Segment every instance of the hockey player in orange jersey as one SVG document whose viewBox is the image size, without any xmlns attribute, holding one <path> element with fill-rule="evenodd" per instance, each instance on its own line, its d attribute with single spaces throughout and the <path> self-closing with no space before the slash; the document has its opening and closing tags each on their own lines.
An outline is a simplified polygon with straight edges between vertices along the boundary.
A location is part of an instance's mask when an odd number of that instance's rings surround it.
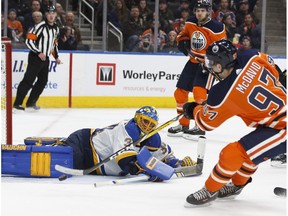
<svg viewBox="0 0 288 216">
<path fill-rule="evenodd" d="M 176 89 L 174 95 L 176 102 L 176 107 L 178 114 L 183 113 L 183 106 L 188 100 L 188 96 L 190 92 L 193 92 L 194 99 L 197 103 L 201 104 L 207 100 L 207 90 L 209 90 L 212 84 L 212 80 L 213 76 L 208 73 L 203 73 L 202 64 L 198 64 L 204 62 L 204 56 L 208 45 L 215 41 L 226 38 L 226 32 L 224 24 L 211 19 L 210 16 L 211 6 L 209 0 L 198 0 L 198 1 L 194 8 L 195 16 L 189 17 L 185 23 L 185 28 L 177 35 L 178 49 L 186 55 L 190 57 L 183 70 L 176 85 Z M 193 140 L 198 139 L 198 135 L 203 135 L 206 133 L 195 126 L 193 129 L 189 129 L 190 120 L 183 116 L 179 121 L 179 125 L 172 127 L 168 129 L 168 136 L 182 136 L 185 138 Z"/>
<path fill-rule="evenodd" d="M 254 50 L 247 50 L 246 52 L 238 53 L 236 48 L 229 40 L 220 40 L 210 45 L 207 50 L 205 58 L 205 64 L 209 71 L 220 81 L 210 89 L 206 105 L 199 105 L 195 102 L 187 103 L 183 106 L 184 114 L 187 118 L 194 119 L 201 130 L 208 131 L 215 129 L 228 119 L 234 116 L 238 116 L 244 121 L 247 126 L 256 128 L 255 130 L 241 138 L 239 141 L 232 142 L 222 149 L 220 154 L 218 163 L 214 167 L 203 188 L 187 197 L 185 206 L 187 207 L 211 204 L 210 202 L 217 199 L 231 198 L 239 194 L 246 185 L 252 181 L 251 175 L 256 171 L 259 164 L 275 156 L 286 152 L 286 90 L 279 80 L 280 73 L 276 68 L 272 58 L 267 55 L 258 52 Z"/>
</svg>

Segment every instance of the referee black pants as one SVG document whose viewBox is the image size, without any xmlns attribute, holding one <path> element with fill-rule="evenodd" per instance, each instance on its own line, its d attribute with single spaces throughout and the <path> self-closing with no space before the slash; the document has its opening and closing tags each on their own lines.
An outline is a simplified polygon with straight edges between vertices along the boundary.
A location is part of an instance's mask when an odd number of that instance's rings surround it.
<svg viewBox="0 0 288 216">
<path fill-rule="evenodd" d="M 23 79 L 19 84 L 14 105 L 22 105 L 24 99 L 30 89 L 32 88 L 31 92 L 27 101 L 26 106 L 31 106 L 35 105 L 40 96 L 44 89 L 48 81 L 48 80 L 49 58 L 47 57 L 45 61 L 42 61 L 38 56 L 38 55 L 30 51 L 28 57 L 28 64 L 26 72 Z M 37 81 L 35 83 L 35 81 L 37 77 Z"/>
</svg>

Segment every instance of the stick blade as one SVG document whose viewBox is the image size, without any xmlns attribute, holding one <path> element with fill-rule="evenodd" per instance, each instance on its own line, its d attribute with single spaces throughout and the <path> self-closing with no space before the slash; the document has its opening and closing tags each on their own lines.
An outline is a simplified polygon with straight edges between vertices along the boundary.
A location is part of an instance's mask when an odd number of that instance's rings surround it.
<svg viewBox="0 0 288 216">
<path fill-rule="evenodd" d="M 183 167 L 176 168 L 174 169 L 175 171 L 176 176 L 180 177 L 184 177 L 197 176 L 202 174 L 202 168 L 203 166 L 199 164 L 196 165 Z"/>
<path fill-rule="evenodd" d="M 55 166 L 55 170 L 56 170 L 62 173 L 70 175 L 77 175 L 79 176 L 84 175 L 83 170 L 74 169 L 66 167 L 56 164 Z"/>
</svg>

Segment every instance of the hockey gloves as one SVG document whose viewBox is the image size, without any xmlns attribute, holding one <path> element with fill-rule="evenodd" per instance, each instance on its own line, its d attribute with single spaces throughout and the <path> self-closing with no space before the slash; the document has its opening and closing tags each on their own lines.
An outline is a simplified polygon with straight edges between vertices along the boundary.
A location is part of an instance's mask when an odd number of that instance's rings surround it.
<svg viewBox="0 0 288 216">
<path fill-rule="evenodd" d="M 193 166 L 197 164 L 197 162 L 193 161 L 191 157 L 189 156 L 185 156 L 181 161 L 181 165 L 182 167 L 189 166 Z"/>
<path fill-rule="evenodd" d="M 153 175 L 148 175 L 150 176 L 148 180 L 148 181 L 155 182 L 161 182 L 164 180 L 162 179 L 157 176 Z"/>
<path fill-rule="evenodd" d="M 181 162 L 181 161 L 172 154 L 167 155 L 164 159 L 164 163 L 174 168 L 179 167 Z"/>
<path fill-rule="evenodd" d="M 199 64 L 201 65 L 202 73 L 205 74 L 209 74 L 210 70 L 206 67 L 204 63 Z"/>
<path fill-rule="evenodd" d="M 125 176 L 128 175 L 126 174 L 137 175 L 144 172 L 145 170 L 139 165 L 137 161 L 132 160 L 127 163 L 120 163 L 123 161 L 118 162 L 118 164 L 122 170 L 119 174 L 121 176 Z"/>
<path fill-rule="evenodd" d="M 286 69 L 283 71 L 281 70 L 277 64 L 275 64 L 275 67 L 279 74 L 279 80 L 282 85 L 286 88 L 286 81 L 287 83 L 286 79 L 287 81 L 286 77 L 287 79 L 286 73 Z"/>
<path fill-rule="evenodd" d="M 200 104 L 196 103 L 197 102 L 187 102 L 189 103 L 185 103 L 183 106 L 184 116 L 189 119 L 194 119 L 193 112 L 196 106 Z"/>
<path fill-rule="evenodd" d="M 190 39 L 182 39 L 184 40 L 179 40 L 178 43 L 178 50 L 182 52 L 183 54 L 184 52 L 184 55 L 188 56 L 188 50 L 192 49 L 191 48 L 190 43 Z"/>
<path fill-rule="evenodd" d="M 171 154 L 166 157 L 165 156 L 164 162 L 170 166 L 174 168 L 187 166 L 192 166 L 196 165 L 196 162 L 192 160 L 193 159 L 189 156 L 185 156 L 182 160 L 180 160 L 177 158 L 172 154 Z"/>
</svg>

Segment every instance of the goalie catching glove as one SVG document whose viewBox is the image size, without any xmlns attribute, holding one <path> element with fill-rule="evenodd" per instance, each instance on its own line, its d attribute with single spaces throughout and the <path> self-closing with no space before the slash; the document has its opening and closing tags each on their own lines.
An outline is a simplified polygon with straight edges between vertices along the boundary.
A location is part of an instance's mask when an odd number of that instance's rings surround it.
<svg viewBox="0 0 288 216">
<path fill-rule="evenodd" d="M 185 156 L 182 160 L 180 160 L 177 158 L 172 154 L 168 155 L 164 160 L 164 164 L 165 163 L 170 166 L 174 168 L 180 167 L 181 165 L 181 167 L 190 166 L 196 165 L 196 162 L 192 160 L 193 159 L 189 156 Z"/>
</svg>

